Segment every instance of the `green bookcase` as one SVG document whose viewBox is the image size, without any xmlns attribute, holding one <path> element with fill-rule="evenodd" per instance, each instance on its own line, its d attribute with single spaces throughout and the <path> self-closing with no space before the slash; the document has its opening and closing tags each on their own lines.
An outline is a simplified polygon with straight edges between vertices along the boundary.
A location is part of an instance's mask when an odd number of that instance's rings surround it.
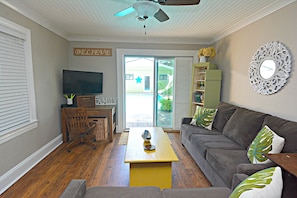
<svg viewBox="0 0 297 198">
<path fill-rule="evenodd" d="M 204 62 L 206 63 L 201 63 L 193 64 L 192 71 L 192 84 L 191 95 L 192 93 L 191 100 L 191 108 L 190 106 L 191 117 L 195 112 L 195 110 L 197 105 L 208 108 L 216 108 L 220 101 L 221 80 L 222 78 L 222 71 L 217 69 L 217 65 L 209 62 Z"/>
</svg>

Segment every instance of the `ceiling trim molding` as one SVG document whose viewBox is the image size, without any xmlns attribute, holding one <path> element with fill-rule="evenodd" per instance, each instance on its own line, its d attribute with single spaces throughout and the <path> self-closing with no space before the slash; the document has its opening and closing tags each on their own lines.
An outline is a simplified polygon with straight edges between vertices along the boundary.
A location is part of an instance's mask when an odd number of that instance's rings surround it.
<svg viewBox="0 0 297 198">
<path fill-rule="evenodd" d="M 125 43 L 152 43 L 161 44 L 159 43 L 168 44 L 204 44 L 206 45 L 211 43 L 210 40 L 206 40 L 194 38 L 185 39 L 183 38 L 179 38 L 151 37 L 147 35 L 146 36 L 140 37 L 132 37 L 134 38 L 128 37 L 102 37 L 74 36 L 68 38 L 69 41 L 77 41 L 94 42 L 98 42 Z"/>
<path fill-rule="evenodd" d="M 271 4 L 271 5 L 264 8 L 260 10 L 254 14 L 248 17 L 244 20 L 243 20 L 239 23 L 235 24 L 223 32 L 219 34 L 214 38 L 210 44 L 215 42 L 237 31 L 247 26 L 252 23 L 257 21 L 274 12 L 296 1 L 297 0 L 281 0 L 276 3 Z"/>
<path fill-rule="evenodd" d="M 77 35 L 72 35 L 61 30 L 45 18 L 39 15 L 32 10 L 26 7 L 19 4 L 17 0 L 0 0 L 0 4 L 1 3 L 5 5 L 35 22 L 58 35 L 65 39 L 69 41 L 79 41 L 102 42 L 109 42 L 132 43 L 140 43 L 177 44 L 202 44 L 209 45 L 235 32 L 256 21 L 284 7 L 296 1 L 297 0 L 281 0 L 268 6 L 257 12 L 253 15 L 248 17 L 240 22 L 235 24 L 229 28 L 212 38 L 205 39 L 193 38 L 188 39 L 180 38 L 168 38 L 160 37 L 156 38 L 147 36 L 135 38 L 124 38 L 116 37 L 112 38 L 108 37 L 100 37 Z"/>
</svg>

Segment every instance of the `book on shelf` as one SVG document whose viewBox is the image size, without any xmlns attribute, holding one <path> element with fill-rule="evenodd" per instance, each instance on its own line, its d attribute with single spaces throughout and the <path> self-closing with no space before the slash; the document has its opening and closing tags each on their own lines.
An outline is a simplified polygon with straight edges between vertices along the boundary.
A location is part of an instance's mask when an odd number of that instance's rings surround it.
<svg viewBox="0 0 297 198">
<path fill-rule="evenodd" d="M 193 93 L 193 101 L 195 102 L 202 103 L 203 101 L 203 93 L 201 92 L 197 92 L 199 91 Z"/>
</svg>

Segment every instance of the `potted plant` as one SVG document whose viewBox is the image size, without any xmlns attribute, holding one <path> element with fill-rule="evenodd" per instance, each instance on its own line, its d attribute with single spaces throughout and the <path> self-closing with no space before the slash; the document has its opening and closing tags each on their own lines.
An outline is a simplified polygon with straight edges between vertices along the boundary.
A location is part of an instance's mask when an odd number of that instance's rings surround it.
<svg viewBox="0 0 297 198">
<path fill-rule="evenodd" d="M 171 112 L 172 110 L 172 100 L 168 99 L 162 99 L 160 100 L 161 106 L 161 111 Z"/>
<path fill-rule="evenodd" d="M 67 105 L 72 105 L 73 103 L 73 99 L 75 96 L 75 94 L 71 93 L 72 94 L 67 95 L 69 94 L 64 94 L 64 98 L 65 97 L 67 101 Z"/>
</svg>

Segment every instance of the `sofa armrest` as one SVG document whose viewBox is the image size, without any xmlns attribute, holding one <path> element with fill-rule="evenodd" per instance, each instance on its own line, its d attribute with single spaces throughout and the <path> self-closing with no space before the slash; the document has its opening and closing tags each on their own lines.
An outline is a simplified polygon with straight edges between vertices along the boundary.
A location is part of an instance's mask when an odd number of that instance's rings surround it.
<svg viewBox="0 0 297 198">
<path fill-rule="evenodd" d="M 240 164 L 237 166 L 237 170 L 236 173 L 239 174 L 245 174 L 250 176 L 251 175 L 258 171 L 271 167 L 276 166 L 276 164 L 272 162 L 270 162 L 266 164 Z"/>
<path fill-rule="evenodd" d="M 86 180 L 83 180 L 73 179 L 68 185 L 60 197 L 61 198 L 83 198 L 85 196 L 86 192 Z"/>
<path fill-rule="evenodd" d="M 248 175 L 244 174 L 234 174 L 233 177 L 232 183 L 231 190 L 234 190 L 241 182 L 247 178 L 248 178 Z"/>
<path fill-rule="evenodd" d="M 181 125 L 182 124 L 190 124 L 190 123 L 192 119 L 192 117 L 185 117 L 183 118 L 182 119 Z"/>
</svg>

